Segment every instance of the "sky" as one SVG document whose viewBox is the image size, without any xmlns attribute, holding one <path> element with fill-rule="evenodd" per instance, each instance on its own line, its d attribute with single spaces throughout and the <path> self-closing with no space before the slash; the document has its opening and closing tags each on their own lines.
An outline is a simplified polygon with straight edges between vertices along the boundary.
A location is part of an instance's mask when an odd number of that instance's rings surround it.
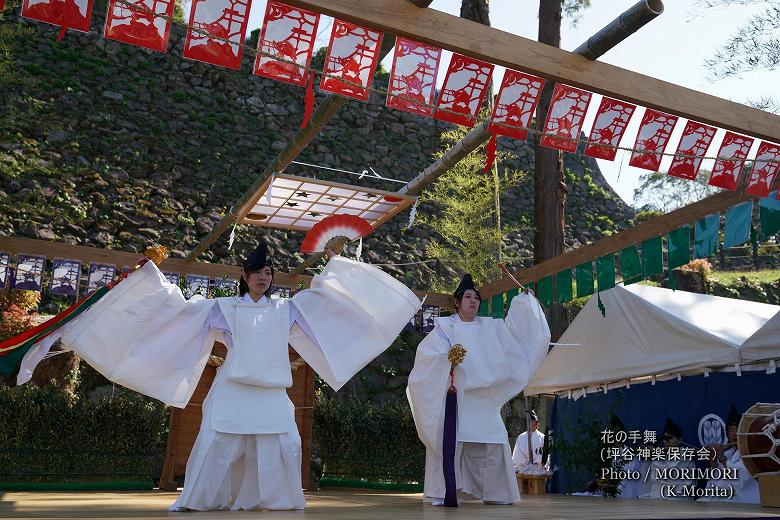
<svg viewBox="0 0 780 520">
<path fill-rule="evenodd" d="M 751 14 L 760 11 L 763 2 L 757 0 L 753 5 L 706 9 L 696 8 L 696 0 L 665 0 L 665 9 L 661 15 L 599 59 L 604 62 L 740 103 L 772 94 L 777 94 L 780 83 L 780 71 L 764 71 L 745 74 L 741 77 L 710 82 L 707 78 L 707 69 L 704 63 Z M 637 0 L 591 0 L 591 7 L 584 11 L 575 26 L 568 20 L 563 21 L 561 49 L 572 50 L 635 3 Z M 492 26 L 514 34 L 536 40 L 538 27 L 538 0 L 490 0 L 490 15 Z M 602 172 L 615 191 L 627 202 L 632 203 L 639 178 L 645 171 L 628 166 L 629 153 L 619 151 L 615 161 L 599 161 Z M 266 6 L 266 0 L 256 0 L 252 5 L 248 32 L 261 26 Z M 461 0 L 434 0 L 430 7 L 457 16 L 460 10 Z M 317 47 L 328 45 L 332 23 L 332 18 L 322 16 L 318 31 Z M 632 147 L 641 115 L 637 110 L 620 145 Z M 583 131 L 588 133 L 601 96 L 594 95 L 589 113 L 583 125 Z M 674 151 L 686 120 L 681 119 L 672 135 L 667 151 Z M 440 65 L 439 82 L 443 80 L 451 54 L 445 51 Z M 719 130 L 707 155 L 716 155 L 723 131 Z M 497 66 L 493 81 L 498 86 L 504 70 Z M 661 165 L 661 171 L 667 171 L 671 158 L 666 157 Z M 704 161 L 701 169 L 710 169 L 713 163 Z M 756 142 L 748 157 L 755 156 Z M 390 69 L 390 58 L 386 58 L 386 70 Z"/>
</svg>

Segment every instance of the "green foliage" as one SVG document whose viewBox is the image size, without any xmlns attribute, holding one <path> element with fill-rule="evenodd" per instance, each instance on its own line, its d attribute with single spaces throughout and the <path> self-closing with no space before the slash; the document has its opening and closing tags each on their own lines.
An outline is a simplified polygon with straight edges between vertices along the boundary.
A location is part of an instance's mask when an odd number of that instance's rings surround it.
<svg viewBox="0 0 780 520">
<path fill-rule="evenodd" d="M 11 23 L 6 21 L 4 12 L 0 11 L 0 90 L 22 82 L 24 77 L 22 72 L 17 70 L 15 66 L 14 51 L 14 46 L 25 40 L 26 36 L 32 32 L 31 29 L 19 23 Z M 9 11 L 16 8 L 18 2 L 6 2 L 5 10 Z"/>
<path fill-rule="evenodd" d="M 655 218 L 664 215 L 664 212 L 657 210 L 644 210 L 637 212 L 637 213 L 634 219 L 634 226 L 644 222 L 653 220 Z"/>
<path fill-rule="evenodd" d="M 481 173 L 485 163 L 484 148 L 470 154 L 459 162 L 420 195 L 419 200 L 422 205 L 418 217 L 418 223 L 432 227 L 442 240 L 430 242 L 425 249 L 427 257 L 436 259 L 443 265 L 458 273 L 471 272 L 476 285 L 481 285 L 501 276 L 497 264 L 499 257 L 505 263 L 511 263 L 514 258 L 501 255 L 503 240 L 508 235 L 519 231 L 522 225 L 527 225 L 528 219 L 525 215 L 521 222 L 496 228 L 496 187 L 493 175 Z M 507 170 L 498 176 L 498 190 L 501 194 L 525 178 L 525 172 Z M 467 134 L 468 129 L 459 127 L 442 135 L 442 148 L 446 150 L 459 141 Z M 436 280 L 434 289 L 448 291 L 452 289 L 456 280 Z M 438 152 L 434 158 L 440 158 L 444 152 Z M 503 158 L 504 154 L 497 154 L 497 160 Z"/>
<path fill-rule="evenodd" d="M 163 404 L 117 387 L 114 395 L 92 401 L 73 395 L 62 389 L 51 386 L 41 388 L 25 385 L 17 388 L 0 387 L 0 470 L 0 481 L 13 482 L 86 482 L 151 480 L 164 451 L 167 436 L 168 410 Z"/>
<path fill-rule="evenodd" d="M 324 477 L 362 478 L 378 481 L 407 482 L 421 482 L 424 474 L 425 448 L 419 440 L 409 406 L 406 399 L 383 403 L 363 402 L 357 400 L 326 396 L 318 391 L 315 400 L 314 414 L 313 439 L 322 460 Z"/>
<path fill-rule="evenodd" d="M 665 213 L 700 200 L 717 192 L 717 188 L 708 185 L 709 172 L 701 171 L 695 180 L 684 179 L 657 172 L 649 172 L 642 175 L 640 184 L 634 191 L 634 205 L 645 210 L 655 210 Z"/>
</svg>

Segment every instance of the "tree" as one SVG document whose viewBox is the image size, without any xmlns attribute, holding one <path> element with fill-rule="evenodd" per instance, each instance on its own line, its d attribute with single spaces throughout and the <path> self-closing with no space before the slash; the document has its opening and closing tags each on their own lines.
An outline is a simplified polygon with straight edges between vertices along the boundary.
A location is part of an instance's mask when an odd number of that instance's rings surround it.
<svg viewBox="0 0 780 520">
<path fill-rule="evenodd" d="M 661 211 L 665 213 L 698 201 L 719 191 L 716 187 L 708 186 L 709 172 L 701 171 L 695 180 L 684 179 L 657 172 L 649 172 L 643 175 L 641 183 L 634 191 L 634 205 L 645 209 Z"/>
<path fill-rule="evenodd" d="M 564 213 L 567 197 L 567 187 L 561 152 L 541 146 L 538 134 L 534 139 L 535 153 L 534 174 L 535 186 L 534 209 L 534 262 L 539 263 L 564 253 L 565 227 Z M 560 48 L 561 32 L 561 25 L 564 14 L 574 17 L 590 4 L 589 0 L 540 0 L 539 7 L 538 42 Z M 551 310 L 551 332 L 554 340 L 560 337 L 568 324 L 565 308 L 554 303 Z M 537 129 L 541 126 L 546 117 L 552 95 L 552 86 L 547 86 L 544 90 L 536 112 Z"/>
<path fill-rule="evenodd" d="M 737 77 L 745 73 L 761 70 L 771 71 L 780 68 L 780 0 L 697 0 L 696 6 L 705 9 L 734 6 L 749 6 L 761 9 L 753 14 L 731 34 L 724 44 L 717 48 L 712 58 L 704 61 L 713 82 L 724 78 Z M 748 103 L 760 109 L 780 113 L 780 100 L 769 95 L 759 99 L 747 100 Z"/>
<path fill-rule="evenodd" d="M 419 200 L 422 205 L 418 222 L 431 227 L 442 239 L 430 241 L 426 249 L 426 256 L 437 260 L 446 268 L 457 273 L 470 272 L 478 286 L 501 276 L 495 261 L 495 254 L 506 236 L 519 230 L 528 220 L 498 229 L 493 223 L 496 215 L 495 192 L 501 193 L 518 184 L 525 176 L 525 172 L 505 171 L 497 177 L 499 183 L 496 189 L 493 176 L 481 173 L 485 162 L 484 149 L 479 149 L 463 159 L 420 195 Z M 442 135 L 443 150 L 462 140 L 467 132 L 466 128 L 459 127 Z M 437 279 L 434 283 L 434 290 L 451 291 L 458 279 Z M 444 153 L 439 152 L 436 159 Z M 498 153 L 498 159 L 504 154 Z"/>
</svg>

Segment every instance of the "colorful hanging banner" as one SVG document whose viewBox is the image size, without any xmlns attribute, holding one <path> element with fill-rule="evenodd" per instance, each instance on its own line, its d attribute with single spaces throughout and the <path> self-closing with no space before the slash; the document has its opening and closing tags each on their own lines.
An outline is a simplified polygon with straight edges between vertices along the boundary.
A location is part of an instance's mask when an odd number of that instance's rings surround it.
<svg viewBox="0 0 780 520">
<path fill-rule="evenodd" d="M 81 262 L 77 260 L 58 259 L 54 259 L 52 265 L 52 276 L 48 293 L 52 294 L 77 297 L 79 292 L 79 284 L 81 272 Z"/>
<path fill-rule="evenodd" d="M 726 213 L 724 235 L 724 248 L 729 248 L 740 245 L 746 242 L 750 239 L 750 232 L 752 220 L 753 204 L 751 200 L 732 207 L 728 209 Z"/>
<path fill-rule="evenodd" d="M 265 16 L 258 42 L 257 53 L 253 70 L 254 74 L 304 87 L 308 78 L 308 70 L 313 52 L 320 15 L 311 11 L 291 6 L 270 0 L 267 5 Z"/>
<path fill-rule="evenodd" d="M 640 281 L 644 279 L 640 256 L 636 245 L 633 245 L 620 250 L 620 261 L 621 273 L 623 281 L 623 285 L 629 285 Z"/>
<path fill-rule="evenodd" d="M 717 159 L 713 168 L 709 182 L 710 185 L 719 187 L 731 190 L 735 190 L 747 155 L 753 143 L 753 139 L 731 132 L 727 132 L 717 154 Z"/>
<path fill-rule="evenodd" d="M 489 307 L 489 300 L 485 299 L 484 299 L 480 301 L 480 304 L 478 312 L 478 316 L 483 317 L 488 317 L 490 316 Z"/>
<path fill-rule="evenodd" d="M 116 267 L 110 264 L 90 263 L 88 274 L 88 292 L 93 292 L 99 288 L 107 285 L 114 280 L 116 272 Z"/>
<path fill-rule="evenodd" d="M 661 236 L 643 241 L 641 248 L 643 273 L 645 278 L 655 275 L 662 274 L 664 271 L 662 243 L 662 238 Z"/>
<path fill-rule="evenodd" d="M 93 0 L 24 0 L 22 6 L 21 15 L 24 17 L 48 23 L 62 27 L 63 29 L 70 29 L 88 33 L 90 29 L 90 21 L 93 4 Z"/>
<path fill-rule="evenodd" d="M 641 122 L 629 165 L 635 167 L 654 171 L 658 171 L 665 150 L 672 132 L 678 120 L 677 116 L 671 115 L 652 109 L 646 109 Z"/>
<path fill-rule="evenodd" d="M 534 116 L 544 82 L 542 78 L 507 69 L 503 77 L 502 84 L 495 102 L 489 132 L 494 135 L 502 135 L 522 140 L 526 139 L 527 131 Z"/>
<path fill-rule="evenodd" d="M 160 52 L 166 52 L 170 33 L 171 21 L 163 17 L 172 17 L 174 12 L 175 0 L 109 0 L 107 16 L 104 31 L 104 38 L 134 45 Z M 161 15 L 156 17 L 154 13 Z"/>
<path fill-rule="evenodd" d="M 553 276 L 547 276 L 538 281 L 537 286 L 537 296 L 540 302 L 546 307 L 550 307 L 554 301 L 553 280 Z"/>
<path fill-rule="evenodd" d="M 450 62 L 441 91 L 437 107 L 432 116 L 437 119 L 454 123 L 469 127 L 472 127 L 490 81 L 494 65 L 454 53 Z"/>
<path fill-rule="evenodd" d="M 13 288 L 20 290 L 28 290 L 40 292 L 43 284 L 43 274 L 45 267 L 46 257 L 40 256 L 22 254 L 17 257 L 17 265 L 13 282 Z"/>
<path fill-rule="evenodd" d="M 512 299 L 519 294 L 519 288 L 513 288 L 508 290 L 505 294 L 504 316 L 506 316 L 508 312 L 511 305 Z"/>
<path fill-rule="evenodd" d="M 691 180 L 695 179 L 700 167 L 703 158 L 717 130 L 713 127 L 693 121 L 688 121 L 684 129 L 683 134 L 668 172 L 668 175 Z"/>
<path fill-rule="evenodd" d="M 607 97 L 603 97 L 597 113 L 594 122 L 584 153 L 586 156 L 608 160 L 615 160 L 619 143 L 633 114 L 637 107 L 635 105 Z"/>
<path fill-rule="evenodd" d="M 594 291 L 594 278 L 592 262 L 586 262 L 577 266 L 575 270 L 576 276 L 576 294 L 578 298 L 585 296 L 592 295 Z"/>
<path fill-rule="evenodd" d="M 720 214 L 712 214 L 696 222 L 694 229 L 694 258 L 706 258 L 717 253 L 717 248 L 720 219 Z"/>
<path fill-rule="evenodd" d="M 365 101 L 368 100 L 376 66 L 383 33 L 340 20 L 335 20 L 325 61 L 324 72 L 320 86 L 321 90 Z"/>
<path fill-rule="evenodd" d="M 761 142 L 755 159 L 753 163 L 750 179 L 746 188 L 747 193 L 761 197 L 765 197 L 768 195 L 777 173 L 780 169 L 780 145 L 768 142 Z"/>
<path fill-rule="evenodd" d="M 571 269 L 566 269 L 556 274 L 556 299 L 558 303 L 565 303 L 572 300 L 573 296 L 572 289 L 572 281 L 573 281 Z"/>
<path fill-rule="evenodd" d="M 668 268 L 670 272 L 673 269 L 684 265 L 690 262 L 690 227 L 687 224 L 673 231 L 668 234 Z"/>
<path fill-rule="evenodd" d="M 491 297 L 491 316 L 495 318 L 503 318 L 504 314 L 504 305 L 503 294 L 499 294 Z"/>
<path fill-rule="evenodd" d="M 540 145 L 572 153 L 576 151 L 578 138 L 586 112 L 592 96 L 590 92 L 558 83 L 555 87 L 545 123 L 544 134 L 553 134 L 541 136 Z"/>
<path fill-rule="evenodd" d="M 780 198 L 780 190 L 772 193 L 770 197 L 759 200 L 759 208 L 761 231 L 761 238 L 766 239 L 780 232 Z M 0 270 L 0 276 L 3 274 Z"/>
<path fill-rule="evenodd" d="M 292 295 L 292 289 L 285 286 L 281 286 L 275 285 L 271 287 L 270 296 L 273 298 L 290 298 Z"/>
<path fill-rule="evenodd" d="M 437 73 L 442 51 L 438 48 L 401 37 L 397 37 L 386 102 L 386 106 L 420 115 L 431 116 L 433 100 L 435 90 Z"/>
<path fill-rule="evenodd" d="M 597 258 L 595 263 L 597 276 L 598 290 L 600 292 L 607 290 L 615 286 L 616 271 L 614 254 L 611 253 Z"/>
<path fill-rule="evenodd" d="M 168 282 L 169 283 L 178 287 L 180 281 L 180 277 L 179 273 L 175 272 L 171 272 L 165 271 L 162 274 Z"/>
<path fill-rule="evenodd" d="M 191 59 L 223 67 L 239 70 L 243 51 L 243 45 L 247 26 L 251 0 L 193 0 L 183 54 L 185 58 Z"/>
</svg>

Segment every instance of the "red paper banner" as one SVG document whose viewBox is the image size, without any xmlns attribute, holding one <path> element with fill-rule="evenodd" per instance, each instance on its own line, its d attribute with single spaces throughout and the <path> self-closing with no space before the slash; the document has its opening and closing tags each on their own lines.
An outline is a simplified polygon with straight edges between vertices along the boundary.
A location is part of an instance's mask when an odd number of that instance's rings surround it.
<svg viewBox="0 0 780 520">
<path fill-rule="evenodd" d="M 512 70 L 507 68 L 496 101 L 489 130 L 494 135 L 503 135 L 523 140 L 527 137 L 527 128 L 529 128 L 537 106 L 544 80 L 534 76 Z"/>
<path fill-rule="evenodd" d="M 2 11 L 3 10 L 5 6 L 4 5 L 4 0 L 0 0 L 0 11 Z"/>
<path fill-rule="evenodd" d="M 254 65 L 254 74 L 301 86 L 305 86 L 308 74 L 307 70 L 311 60 L 320 15 L 314 12 L 286 5 L 278 2 L 270 1 L 267 6 L 266 12 L 258 44 L 258 52 Z"/>
<path fill-rule="evenodd" d="M 584 151 L 584 155 L 591 157 L 609 160 L 614 160 L 617 153 L 617 147 L 636 108 L 636 105 L 607 97 L 603 97 L 592 128 L 587 145 Z"/>
<path fill-rule="evenodd" d="M 750 194 L 762 197 L 768 196 L 773 182 L 777 173 L 780 169 L 780 145 L 768 142 L 760 143 L 756 157 L 753 163 L 750 179 L 746 188 L 746 192 Z M 778 190 L 778 198 L 780 198 L 780 190 Z"/>
<path fill-rule="evenodd" d="M 494 66 L 485 62 L 454 53 L 450 62 L 442 88 L 434 118 L 470 127 L 474 125 L 476 116 L 485 94 Z"/>
<path fill-rule="evenodd" d="M 166 51 L 169 37 L 171 22 L 152 13 L 173 17 L 175 0 L 128 0 L 134 5 L 130 5 L 114 0 L 109 0 L 108 11 L 104 32 L 105 38 L 135 45 L 161 52 Z"/>
<path fill-rule="evenodd" d="M 325 75 L 321 79 L 320 89 L 329 92 L 362 100 L 367 101 L 373 79 L 381 41 L 383 33 L 340 20 L 335 20 L 324 68 Z M 338 77 L 330 77 L 326 74 L 334 75 Z"/>
<path fill-rule="evenodd" d="M 441 55 L 441 49 L 400 37 L 397 37 L 386 102 L 386 106 L 422 115 L 431 115 L 432 110 L 430 106 L 433 102 L 438 67 Z"/>
<path fill-rule="evenodd" d="M 187 58 L 237 70 L 240 69 L 241 59 L 251 0 L 193 0 L 189 23 L 190 27 L 187 32 L 183 56 Z"/>
<path fill-rule="evenodd" d="M 753 143 L 753 139 L 731 132 L 726 132 L 724 139 L 717 154 L 717 158 L 710 177 L 709 184 L 715 186 L 731 190 L 735 190 L 747 155 Z"/>
<path fill-rule="evenodd" d="M 700 167 L 703 158 L 717 130 L 713 127 L 693 121 L 688 121 L 684 129 L 683 134 L 672 162 L 668 171 L 668 175 L 691 180 L 695 179 Z"/>
<path fill-rule="evenodd" d="M 90 30 L 90 22 L 93 0 L 24 0 L 22 7 L 21 15 L 24 17 L 60 26 L 64 28 L 87 32 Z"/>
<path fill-rule="evenodd" d="M 540 141 L 541 145 L 572 153 L 576 152 L 577 140 L 592 94 L 587 91 L 561 84 L 556 84 L 547 116 L 543 133 L 555 135 L 544 135 Z"/>
<path fill-rule="evenodd" d="M 655 171 L 659 168 L 662 158 L 662 154 L 665 150 L 672 132 L 679 117 L 651 109 L 647 109 L 642 119 L 636 141 L 633 148 L 635 149 L 629 162 L 629 166 Z"/>
</svg>

